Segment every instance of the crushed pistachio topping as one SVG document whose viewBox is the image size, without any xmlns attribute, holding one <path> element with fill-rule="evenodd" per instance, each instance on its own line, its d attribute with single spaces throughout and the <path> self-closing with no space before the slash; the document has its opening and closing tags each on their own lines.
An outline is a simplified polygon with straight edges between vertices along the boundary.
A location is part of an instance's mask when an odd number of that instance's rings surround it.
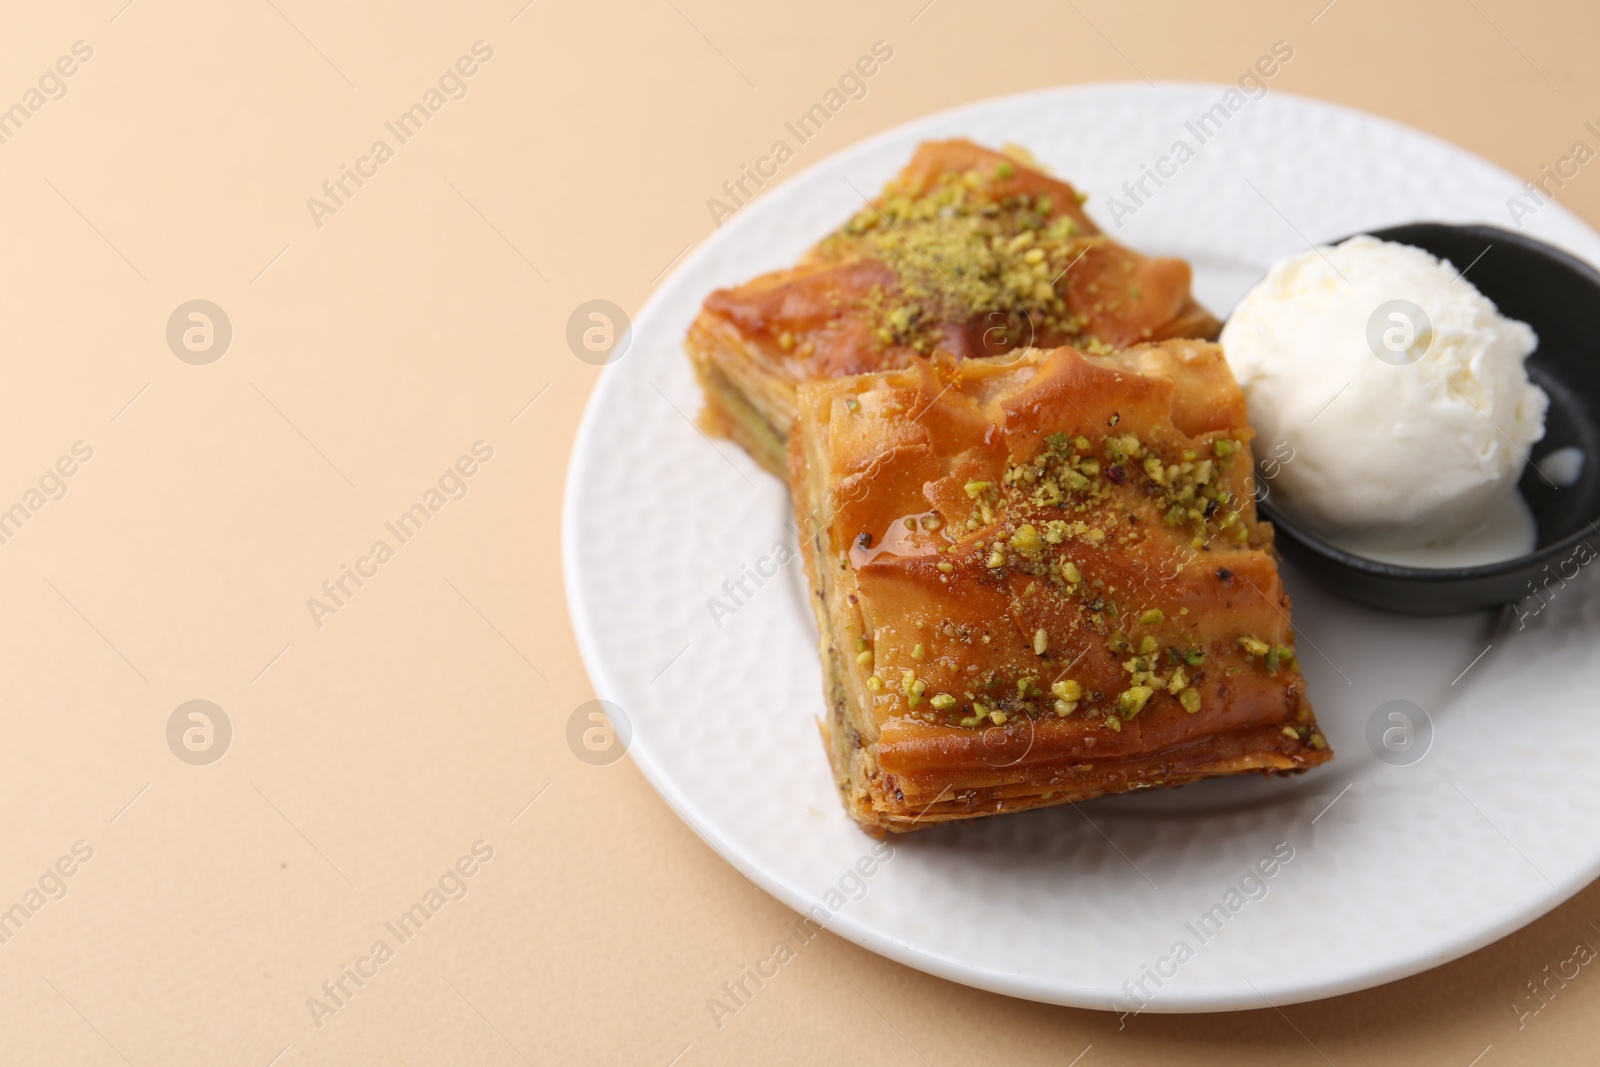
<svg viewBox="0 0 1600 1067">
<path fill-rule="evenodd" d="M 1055 682 L 1051 687 L 1051 692 L 1056 698 L 1053 705 L 1053 709 L 1058 716 L 1063 717 L 1069 716 L 1076 711 L 1083 696 L 1082 686 L 1075 680 L 1066 679 Z"/>
<path fill-rule="evenodd" d="M 1118 696 L 1118 709 L 1121 716 L 1124 720 L 1131 720 L 1143 710 L 1152 695 L 1152 690 L 1149 686 L 1135 685 L 1124 691 Z"/>
<path fill-rule="evenodd" d="M 1104 237 L 1085 234 L 1071 215 L 1059 214 L 1049 197 L 1005 192 L 994 185 L 1015 175 L 1013 164 L 1003 161 L 992 168 L 945 173 L 921 191 L 903 191 L 891 185 L 877 203 L 866 207 L 821 245 L 818 253 L 829 259 L 871 258 L 883 263 L 895 277 L 892 286 L 875 290 L 867 301 L 877 339 L 884 344 L 906 344 L 926 352 L 936 346 L 943 323 L 999 320 L 1003 348 L 1032 343 L 1039 334 L 1051 334 L 1088 344 L 1092 339 L 1081 336 L 1088 320 L 1069 311 L 1056 284 L 1081 252 L 1106 242 Z"/>
<path fill-rule="evenodd" d="M 1187 689 L 1189 684 L 1189 678 L 1182 665 L 1174 669 L 1169 679 L 1166 689 L 1170 694 L 1177 695 Z"/>
<path fill-rule="evenodd" d="M 1236 639 L 1236 643 L 1250 655 L 1260 657 L 1267 655 L 1271 647 L 1264 641 L 1254 635 L 1242 635 Z"/>
<path fill-rule="evenodd" d="M 1250 500 L 1228 488 L 1238 483 L 1238 472 L 1226 473 L 1250 438 L 1247 429 L 1172 440 L 1172 429 L 1132 432 L 1102 414 L 1084 423 L 1087 432 L 1056 432 L 1037 440 L 1037 452 L 994 473 L 957 479 L 968 510 L 945 515 L 940 553 L 930 560 L 942 576 L 963 572 L 1008 597 L 1025 629 L 1011 636 L 983 627 L 930 619 L 929 644 L 916 644 L 909 658 L 932 665 L 934 684 L 950 692 L 913 691 L 914 677 L 897 687 L 922 720 L 979 729 L 1025 718 L 1077 716 L 1113 732 L 1156 702 L 1155 714 L 1198 713 L 1219 690 L 1208 678 L 1206 649 L 1198 643 L 1195 615 L 1177 604 L 1140 602 L 1139 579 L 1119 578 L 1099 552 L 1153 546 L 1141 566 L 1170 561 L 1180 571 L 1195 564 L 1224 583 L 1234 577 L 1224 558 L 1251 539 Z M 1028 673 L 1043 668 L 1045 679 L 1075 662 L 1087 639 L 1091 650 L 1099 641 L 1125 673 L 1114 681 L 1090 666 L 1093 692 L 1074 681 L 1041 681 Z M 1234 644 L 1271 675 L 1295 664 L 1293 648 L 1245 633 Z M 976 649 L 997 640 L 1013 659 L 989 669 L 964 659 L 946 640 Z M 1069 620 L 1037 614 L 1040 596 L 1053 603 L 1070 599 L 1078 610 Z M 1228 661 L 1241 658 L 1224 653 L 1223 669 L 1232 674 L 1246 668 Z M 1186 550 L 1186 543 L 1198 552 L 1217 553 L 1208 564 Z"/>
<path fill-rule="evenodd" d="M 1014 524 L 1001 529 L 987 556 L 989 569 L 999 569 L 993 549 L 1015 557 L 1015 565 L 1042 578 L 1046 572 L 1034 565 L 1046 560 L 1064 585 L 1077 584 L 1078 564 L 1049 549 L 1074 542 L 1095 546 L 1134 543 L 1146 535 L 1137 529 L 1138 517 L 1118 504 L 1130 492 L 1152 499 L 1167 526 L 1192 530 L 1191 547 L 1203 550 L 1211 537 L 1220 535 L 1242 543 L 1250 537 L 1244 510 L 1248 503 L 1223 485 L 1213 460 L 1184 459 L 1193 449 L 1174 450 L 1171 455 L 1133 433 L 1099 435 L 1099 444 L 1087 437 L 1055 433 L 1044 438 L 1042 449 L 1030 460 L 1009 465 L 997 486 L 985 480 L 967 481 L 964 488 L 973 505 L 963 527 L 970 533 L 1001 521 L 1002 511 Z M 950 536 L 958 538 L 964 524 L 957 518 Z M 1230 439 L 1226 439 L 1235 450 L 1242 445 Z"/>
<path fill-rule="evenodd" d="M 1030 523 L 1024 523 L 1009 539 L 1010 547 L 1026 558 L 1037 559 L 1044 546 L 1044 540 L 1037 528 Z"/>
<path fill-rule="evenodd" d="M 1280 668 L 1293 668 L 1297 665 L 1294 649 L 1285 645 L 1272 645 L 1253 635 L 1242 635 L 1236 639 L 1236 643 L 1249 655 L 1262 659 L 1264 667 L 1269 675 L 1276 675 Z"/>
</svg>

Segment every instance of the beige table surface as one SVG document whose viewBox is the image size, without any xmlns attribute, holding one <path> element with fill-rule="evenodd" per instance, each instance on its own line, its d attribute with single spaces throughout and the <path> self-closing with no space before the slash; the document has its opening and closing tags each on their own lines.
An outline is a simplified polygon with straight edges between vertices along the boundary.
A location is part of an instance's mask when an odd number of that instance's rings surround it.
<svg viewBox="0 0 1600 1067">
<path fill-rule="evenodd" d="M 1338 1000 L 1222 1016 L 1140 1017 L 1119 1032 L 1112 1016 L 1008 1000 L 921 975 L 824 934 L 720 1028 L 705 1002 L 783 934 L 790 913 L 728 867 L 679 822 L 627 760 L 599 768 L 578 761 L 564 739 L 569 714 L 593 695 L 573 644 L 560 577 L 559 508 L 571 437 L 596 374 L 563 340 L 572 308 L 599 297 L 635 311 L 671 262 L 713 230 L 704 200 L 877 39 L 892 43 L 895 58 L 804 152 L 804 164 L 894 124 L 952 105 L 1030 87 L 1128 78 L 1232 80 L 1278 38 L 1296 49 L 1273 88 L 1340 101 L 1434 132 L 1528 178 L 1566 154 L 1600 112 L 1600 13 L 1593 4 L 1459 0 L 1409 5 L 1352 0 L 1232 5 L 845 0 L 777 6 L 690 0 L 318 4 L 303 0 L 79 0 L 8 7 L 0 34 L 0 107 L 19 102 L 0 148 L 5 241 L 0 261 L 0 509 L 19 505 L 0 545 L 1 819 L 0 934 L 0 1064 L 71 1064 L 966 1063 L 1542 1063 L 1591 1061 L 1600 979 L 1580 973 L 1533 1015 L 1523 986 L 1600 936 L 1596 888 L 1512 937 L 1431 973 Z M 168 347 L 168 317 L 194 298 L 222 308 L 233 338 L 218 360 L 219 334 Z M 385 129 L 465 56 L 426 125 L 403 141 Z M 441 480 L 452 498 L 403 542 L 386 528 Z M 197 698 L 222 709 L 202 732 L 168 745 L 174 709 Z M 1562 190 L 1563 203 L 1600 223 L 1600 168 Z M 442 882 L 438 911 L 404 942 L 386 927 Z M 346 566 L 370 575 L 319 613 L 306 606 Z M 344 166 L 368 172 L 321 212 L 306 205 Z"/>
</svg>

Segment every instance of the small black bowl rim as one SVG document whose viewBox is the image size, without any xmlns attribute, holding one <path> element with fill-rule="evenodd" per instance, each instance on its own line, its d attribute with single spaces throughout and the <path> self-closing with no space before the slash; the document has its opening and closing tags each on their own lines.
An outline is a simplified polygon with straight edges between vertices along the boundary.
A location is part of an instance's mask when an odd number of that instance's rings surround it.
<svg viewBox="0 0 1600 1067">
<path fill-rule="evenodd" d="M 1265 501 L 1258 501 L 1257 507 L 1276 528 L 1284 531 L 1304 548 L 1337 565 L 1375 577 L 1426 584 L 1447 584 L 1498 578 L 1567 556 L 1591 536 L 1600 536 L 1592 517 L 1587 521 L 1588 530 L 1578 530 L 1559 541 L 1518 556 L 1488 564 L 1459 567 L 1418 567 L 1384 562 L 1347 551 L 1306 530 Z M 1421 221 L 1365 231 L 1329 243 L 1334 245 L 1361 235 L 1407 243 L 1391 235 L 1421 227 L 1434 227 L 1459 231 L 1514 245 L 1547 258 L 1588 279 L 1600 296 L 1600 270 L 1567 252 L 1530 236 L 1489 225 Z"/>
</svg>

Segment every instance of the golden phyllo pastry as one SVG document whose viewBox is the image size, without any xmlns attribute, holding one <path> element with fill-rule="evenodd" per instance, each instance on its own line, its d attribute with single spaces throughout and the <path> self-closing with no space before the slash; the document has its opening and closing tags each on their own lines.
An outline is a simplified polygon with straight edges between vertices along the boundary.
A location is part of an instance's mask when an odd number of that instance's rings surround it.
<svg viewBox="0 0 1600 1067">
<path fill-rule="evenodd" d="M 1269 525 L 1256 520 L 1246 403 L 1217 346 L 1199 341 L 1167 341 L 1094 356 L 1069 347 L 966 360 L 941 355 L 889 371 L 803 383 L 797 393 L 799 415 L 789 447 L 790 474 L 819 625 L 827 704 L 823 733 L 848 811 L 867 829 L 896 831 L 1221 775 L 1304 770 L 1332 757 L 1307 699 Z"/>
<path fill-rule="evenodd" d="M 785 439 L 795 416 L 795 389 L 801 382 L 904 367 L 941 350 L 963 357 L 994 355 L 1021 347 L 1072 344 L 1091 353 L 1169 337 L 1213 338 L 1220 325 L 1190 295 L 1190 267 L 1180 259 L 1146 257 L 1104 236 L 1084 212 L 1077 191 L 1018 158 L 960 140 L 926 143 L 879 197 L 811 251 L 799 265 L 710 295 L 685 342 L 707 397 L 706 424 L 744 447 L 770 470 L 782 474 Z"/>
</svg>

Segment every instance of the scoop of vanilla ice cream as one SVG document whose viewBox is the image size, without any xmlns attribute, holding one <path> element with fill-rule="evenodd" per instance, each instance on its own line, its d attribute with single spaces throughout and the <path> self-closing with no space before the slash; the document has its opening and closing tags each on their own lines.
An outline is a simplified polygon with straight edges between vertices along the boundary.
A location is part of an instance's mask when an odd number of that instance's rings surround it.
<svg viewBox="0 0 1600 1067">
<path fill-rule="evenodd" d="M 1543 437 L 1548 398 L 1527 376 L 1524 363 L 1538 343 L 1530 326 L 1507 318 L 1449 264 L 1416 247 L 1360 236 L 1280 261 L 1237 305 L 1220 336 L 1225 355 L 1247 397 L 1257 457 L 1274 457 L 1267 469 L 1272 500 L 1287 514 L 1329 538 L 1399 547 L 1449 543 L 1476 530 L 1515 488 L 1531 444 Z"/>
</svg>

